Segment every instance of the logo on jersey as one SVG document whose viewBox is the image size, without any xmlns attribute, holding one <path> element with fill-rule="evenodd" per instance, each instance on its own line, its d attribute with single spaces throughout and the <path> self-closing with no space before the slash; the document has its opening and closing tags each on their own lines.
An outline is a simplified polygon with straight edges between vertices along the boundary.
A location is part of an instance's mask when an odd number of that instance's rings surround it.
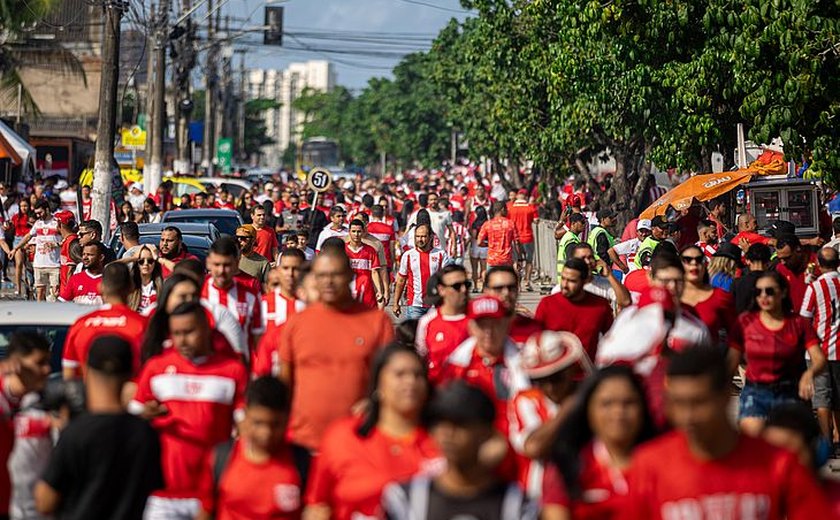
<svg viewBox="0 0 840 520">
<path fill-rule="evenodd" d="M 298 486 L 289 484 L 279 484 L 274 487 L 274 497 L 276 505 L 282 511 L 287 512 L 297 510 L 300 506 L 300 490 Z"/>
</svg>

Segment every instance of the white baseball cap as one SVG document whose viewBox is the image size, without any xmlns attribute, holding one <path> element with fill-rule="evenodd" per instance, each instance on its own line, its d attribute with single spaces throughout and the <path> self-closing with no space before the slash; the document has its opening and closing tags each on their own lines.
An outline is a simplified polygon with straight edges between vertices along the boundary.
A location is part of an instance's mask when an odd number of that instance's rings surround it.
<svg viewBox="0 0 840 520">
<path fill-rule="evenodd" d="M 644 229 L 649 230 L 653 229 L 652 228 L 652 223 L 650 219 L 639 219 L 636 227 L 637 231 Z"/>
</svg>

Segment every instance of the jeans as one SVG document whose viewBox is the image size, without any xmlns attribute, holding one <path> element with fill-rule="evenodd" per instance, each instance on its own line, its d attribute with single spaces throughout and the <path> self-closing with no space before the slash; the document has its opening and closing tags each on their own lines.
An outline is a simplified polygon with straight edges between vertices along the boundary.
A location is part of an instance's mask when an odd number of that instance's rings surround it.
<svg viewBox="0 0 840 520">
<path fill-rule="evenodd" d="M 772 409 L 786 403 L 796 402 L 800 402 L 798 395 L 798 386 L 796 382 L 791 382 L 786 385 L 777 385 L 775 388 L 768 385 L 760 385 L 747 381 L 740 395 L 739 402 L 739 420 L 747 417 L 766 418 Z"/>
<path fill-rule="evenodd" d="M 406 319 L 419 319 L 427 312 L 428 308 L 420 306 L 407 306 L 405 314 Z"/>
</svg>

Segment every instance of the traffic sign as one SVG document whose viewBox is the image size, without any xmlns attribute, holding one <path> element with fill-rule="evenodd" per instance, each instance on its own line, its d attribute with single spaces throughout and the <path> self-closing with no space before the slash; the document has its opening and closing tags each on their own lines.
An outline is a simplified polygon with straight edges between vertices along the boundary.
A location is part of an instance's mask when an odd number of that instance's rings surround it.
<svg viewBox="0 0 840 520">
<path fill-rule="evenodd" d="M 217 145 L 217 164 L 224 174 L 229 174 L 232 169 L 232 155 L 233 141 L 229 138 L 219 138 Z"/>
<path fill-rule="evenodd" d="M 323 192 L 327 190 L 332 183 L 332 176 L 329 170 L 322 168 L 312 168 L 307 175 L 307 183 L 315 192 Z"/>
<path fill-rule="evenodd" d="M 147 133 L 144 129 L 143 131 L 140 126 L 134 125 L 130 129 L 124 130 L 121 133 L 122 146 L 126 149 L 131 150 L 142 150 L 146 148 Z"/>
</svg>

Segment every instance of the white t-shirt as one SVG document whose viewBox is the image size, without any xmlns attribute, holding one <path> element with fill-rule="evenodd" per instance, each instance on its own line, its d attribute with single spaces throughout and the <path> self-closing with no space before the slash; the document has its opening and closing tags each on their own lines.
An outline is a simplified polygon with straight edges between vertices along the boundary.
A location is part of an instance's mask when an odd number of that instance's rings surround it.
<svg viewBox="0 0 840 520">
<path fill-rule="evenodd" d="M 40 268 L 60 268 L 60 258 L 61 238 L 58 221 L 51 217 L 49 221 L 37 220 L 33 225 L 30 234 L 35 245 L 35 251 L 33 263 L 33 267 Z"/>
<path fill-rule="evenodd" d="M 639 268 L 633 260 L 642 242 L 637 238 L 632 238 L 614 245 L 613 248 L 617 255 L 626 257 L 627 261 L 626 264 L 630 272 Z"/>
<path fill-rule="evenodd" d="M 447 226 L 451 226 L 452 221 L 450 212 L 446 211 L 429 211 L 432 229 L 435 234 L 438 238 L 441 244 L 446 244 L 446 240 Z"/>
</svg>

